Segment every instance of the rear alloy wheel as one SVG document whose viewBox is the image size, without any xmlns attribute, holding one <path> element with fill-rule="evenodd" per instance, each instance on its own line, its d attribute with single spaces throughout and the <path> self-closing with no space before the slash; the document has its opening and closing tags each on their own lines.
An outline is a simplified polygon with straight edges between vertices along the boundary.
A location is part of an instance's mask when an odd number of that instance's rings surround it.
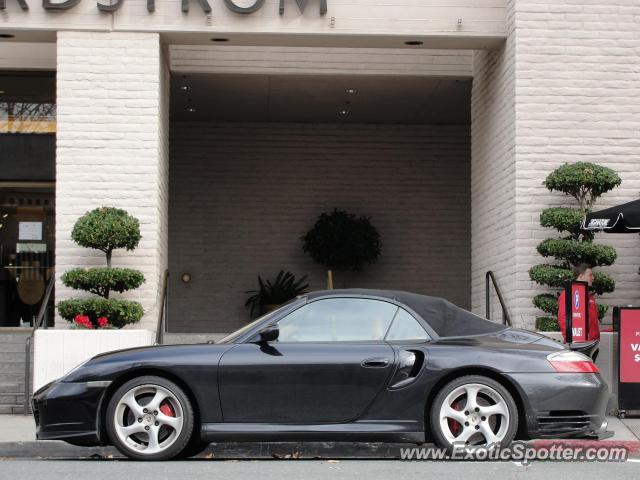
<svg viewBox="0 0 640 480">
<path fill-rule="evenodd" d="M 193 409 L 188 398 L 178 386 L 166 379 L 154 376 L 144 376 L 129 381 L 120 387 L 111 398 L 106 412 L 106 426 L 109 437 L 118 450 L 129 458 L 141 460 L 163 460 L 173 458 L 183 450 L 191 437 L 194 425 Z"/>
<path fill-rule="evenodd" d="M 498 382 L 483 376 L 471 375 L 458 378 L 447 384 L 436 396 L 432 405 L 430 419 L 434 439 L 439 446 L 451 449 L 453 445 L 466 446 L 493 445 L 498 444 L 505 446 L 513 442 L 518 426 L 518 413 L 516 404 L 508 390 Z"/>
</svg>

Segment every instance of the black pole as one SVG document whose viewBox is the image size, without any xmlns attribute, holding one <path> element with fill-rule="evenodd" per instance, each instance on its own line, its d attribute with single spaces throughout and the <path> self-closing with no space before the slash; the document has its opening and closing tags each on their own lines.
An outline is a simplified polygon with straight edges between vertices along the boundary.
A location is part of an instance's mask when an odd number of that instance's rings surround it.
<svg viewBox="0 0 640 480">
<path fill-rule="evenodd" d="M 572 282 L 567 282 L 565 285 L 565 311 L 566 327 L 565 331 L 566 343 L 571 344 L 573 340 L 572 323 Z"/>
</svg>

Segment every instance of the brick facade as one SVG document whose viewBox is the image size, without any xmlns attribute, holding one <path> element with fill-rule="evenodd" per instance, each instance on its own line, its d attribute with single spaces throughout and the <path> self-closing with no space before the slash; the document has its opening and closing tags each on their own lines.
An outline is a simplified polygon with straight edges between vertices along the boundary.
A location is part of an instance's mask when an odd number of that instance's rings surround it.
<svg viewBox="0 0 640 480">
<path fill-rule="evenodd" d="M 337 207 L 359 214 L 370 215 L 380 233 L 383 246 L 380 261 L 358 273 L 336 273 L 335 286 L 405 289 L 443 297 L 469 308 L 470 272 L 469 126 L 310 124 L 219 124 L 175 122 L 171 129 L 170 219 L 170 331 L 229 332 L 248 322 L 244 291 L 256 288 L 258 274 L 269 277 L 286 268 L 298 275 L 308 274 L 311 289 L 326 288 L 325 271 L 302 252 L 301 236 L 311 227 L 319 214 Z M 190 272 L 193 281 L 185 285 L 179 279 L 181 272 Z"/>
<path fill-rule="evenodd" d="M 139 289 L 124 296 L 141 301 L 146 313 L 140 326 L 153 329 L 155 324 L 160 275 L 166 267 L 168 149 L 167 144 L 168 100 L 168 68 L 160 49 L 159 35 L 155 33 L 123 33 L 59 32 L 57 43 L 56 249 L 56 300 L 82 295 L 63 286 L 58 277 L 65 271 L 76 266 L 105 265 L 103 253 L 78 247 L 70 238 L 70 232 L 76 220 L 88 210 L 103 205 L 121 207 L 140 220 L 142 237 L 139 247 L 134 253 L 118 251 L 114 253 L 113 265 L 142 269 L 147 281 Z M 66 322 L 58 319 L 57 326 L 64 326 Z"/>
</svg>

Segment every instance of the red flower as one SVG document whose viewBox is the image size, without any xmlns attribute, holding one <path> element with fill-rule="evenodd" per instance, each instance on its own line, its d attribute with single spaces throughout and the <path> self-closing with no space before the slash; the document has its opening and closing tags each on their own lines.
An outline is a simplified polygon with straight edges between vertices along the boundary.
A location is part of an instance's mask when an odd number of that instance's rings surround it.
<svg viewBox="0 0 640 480">
<path fill-rule="evenodd" d="M 97 319 L 98 324 L 100 328 L 104 328 L 108 326 L 108 321 L 107 317 L 102 316 Z"/>
<path fill-rule="evenodd" d="M 76 324 L 79 328 L 93 329 L 93 325 L 88 316 L 79 314 L 75 316 L 74 320 Z"/>
</svg>

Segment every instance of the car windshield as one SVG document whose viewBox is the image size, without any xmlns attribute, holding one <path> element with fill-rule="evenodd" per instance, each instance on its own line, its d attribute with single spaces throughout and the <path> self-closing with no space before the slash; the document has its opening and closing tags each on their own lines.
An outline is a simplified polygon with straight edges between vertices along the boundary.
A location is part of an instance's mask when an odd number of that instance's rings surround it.
<svg viewBox="0 0 640 480">
<path fill-rule="evenodd" d="M 278 308 L 263 315 L 241 328 L 218 340 L 215 344 L 226 344 L 235 342 L 239 338 L 249 331 L 258 324 L 265 321 L 269 318 L 276 317 L 277 314 L 283 310 L 288 308 L 291 304 L 301 299 L 297 297 L 287 302 Z"/>
</svg>

